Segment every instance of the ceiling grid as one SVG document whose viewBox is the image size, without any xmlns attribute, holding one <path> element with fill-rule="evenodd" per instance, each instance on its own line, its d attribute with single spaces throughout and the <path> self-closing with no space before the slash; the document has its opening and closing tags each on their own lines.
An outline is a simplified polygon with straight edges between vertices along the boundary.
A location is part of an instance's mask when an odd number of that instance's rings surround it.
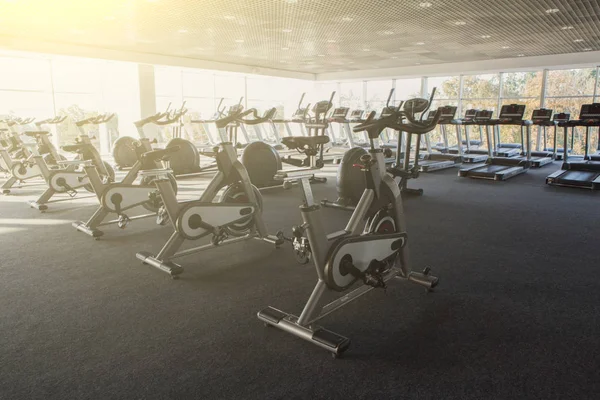
<svg viewBox="0 0 600 400">
<path fill-rule="evenodd" d="M 563 54 L 600 50 L 600 2 L 596 0 L 376 0 L 369 2 L 350 0 L 106 0 L 101 1 L 83 0 L 30 0 L 8 1 L 0 0 L 0 36 L 88 46 L 123 51 L 193 59 L 315 74 L 368 70 Z"/>
</svg>

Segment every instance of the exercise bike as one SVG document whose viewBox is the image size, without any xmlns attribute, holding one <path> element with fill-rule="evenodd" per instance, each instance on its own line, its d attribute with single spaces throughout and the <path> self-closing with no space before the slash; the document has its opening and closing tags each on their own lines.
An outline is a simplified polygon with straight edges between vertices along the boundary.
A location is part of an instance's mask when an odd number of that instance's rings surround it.
<svg viewBox="0 0 600 400">
<path fill-rule="evenodd" d="M 164 204 L 162 212 L 166 213 L 174 231 L 167 242 L 155 256 L 147 252 L 141 252 L 136 255 L 143 263 L 153 266 L 175 277 L 183 273 L 183 267 L 171 261 L 175 258 L 193 254 L 204 250 L 251 239 L 261 240 L 279 247 L 284 241 L 282 233 L 275 236 L 268 234 L 266 226 L 262 218 L 262 197 L 257 188 L 251 184 L 247 171 L 238 159 L 234 144 L 237 140 L 237 130 L 240 123 L 251 125 L 265 122 L 266 118 L 258 116 L 255 108 L 243 112 L 239 112 L 216 121 L 217 127 L 226 131 L 229 141 L 221 143 L 216 153 L 218 171 L 210 182 L 199 200 L 178 202 L 170 180 L 163 177 L 164 172 L 144 171 L 140 173 L 144 176 L 152 177 Z M 197 240 L 205 237 L 211 237 L 210 243 L 179 251 L 184 242 L 188 240 Z M 219 191 L 225 189 L 218 202 L 214 201 Z M 245 119 L 250 113 L 254 118 Z M 267 116 L 273 111 L 269 109 Z"/>
<path fill-rule="evenodd" d="M 13 131 L 9 141 L 11 146 L 0 149 L 0 154 L 1 166 L 9 176 L 3 184 L 1 188 L 3 194 L 9 194 L 17 183 L 21 189 L 24 183 L 29 183 L 33 180 L 43 179 L 41 171 L 34 159 L 35 156 L 41 156 L 46 164 L 51 169 L 56 169 L 61 168 L 59 162 L 67 160 L 56 149 L 49 138 L 50 133 L 48 131 L 38 130 L 36 131 L 26 131 L 22 134 L 31 138 L 33 142 L 24 143 L 20 138 L 18 132 Z M 39 130 L 43 124 L 58 124 L 63 122 L 66 117 L 56 117 L 37 122 L 35 123 Z M 31 123 L 34 119 L 29 119 L 22 122 L 11 121 L 15 124 Z M 44 182 L 40 181 L 32 184 L 35 185 Z"/>
<path fill-rule="evenodd" d="M 317 321 L 375 288 L 386 288 L 387 282 L 396 277 L 424 286 L 428 290 L 432 290 L 438 283 L 438 278 L 431 275 L 428 267 L 421 273 L 411 271 L 408 260 L 407 237 L 400 187 L 386 170 L 383 151 L 376 141 L 383 130 L 389 128 L 413 134 L 423 134 L 434 129 L 440 117 L 439 111 L 430 122 L 418 122 L 412 110 L 417 108 L 415 103 L 428 100 L 414 99 L 406 102 L 404 111 L 397 111 L 380 119 L 374 119 L 374 113 L 370 114 L 366 121 L 353 128 L 354 132 L 367 131 L 370 143 L 369 152 L 360 159 L 360 167 L 366 176 L 366 187 L 344 230 L 327 235 L 322 224 L 321 206 L 315 201 L 307 178 L 301 179 L 304 201 L 300 208 L 303 224 L 293 228 L 293 250 L 299 262 L 306 263 L 312 260 L 318 276 L 318 281 L 303 310 L 299 317 L 269 306 L 258 313 L 258 318 L 267 326 L 273 326 L 299 337 L 331 352 L 334 357 L 340 356 L 350 346 L 350 339 L 316 325 Z M 341 297 L 319 309 L 320 300 L 327 290 L 342 293 Z M 362 283 L 359 287 L 352 289 L 357 283 Z M 404 117 L 408 122 L 401 122 Z"/>
<path fill-rule="evenodd" d="M 168 118 L 173 116 L 169 110 L 171 105 L 170 102 L 165 111 L 156 114 L 138 121 L 134 122 L 138 135 L 137 139 L 130 136 L 121 136 L 114 142 L 112 156 L 117 170 L 122 170 L 133 167 L 138 161 L 137 144 L 140 142 L 144 143 L 144 146 L 158 143 L 156 139 L 151 141 L 144 133 L 144 126 L 150 123 L 155 123 L 164 118 L 177 122 L 177 120 L 173 118 Z"/>
<path fill-rule="evenodd" d="M 134 142 L 130 144 L 135 152 L 137 160 L 131 167 L 126 176 L 118 183 L 103 181 L 96 167 L 92 165 L 83 167 L 87 177 L 100 203 L 98 208 L 87 222 L 78 221 L 71 224 L 79 231 L 85 233 L 96 239 L 100 238 L 104 233 L 98 228 L 115 224 L 121 229 L 125 229 L 131 221 L 156 216 L 161 206 L 162 202 L 152 177 L 146 176 L 136 183 L 141 171 L 152 171 L 157 174 L 164 174 L 171 183 L 173 190 L 177 193 L 177 183 L 171 171 L 164 168 L 161 161 L 168 161 L 169 155 L 179 150 L 176 146 L 165 149 L 153 150 L 148 139 Z M 142 127 L 149 123 L 171 123 L 170 119 L 162 120 L 166 113 L 159 113 L 155 115 L 136 122 L 136 126 Z M 130 217 L 125 212 L 140 206 L 144 207 L 149 213 Z M 110 214 L 116 214 L 118 219 L 104 222 Z"/>
<path fill-rule="evenodd" d="M 303 158 L 296 158 L 288 154 L 283 157 L 273 146 L 261 141 L 252 142 L 245 149 L 241 158 L 241 162 L 247 170 L 253 184 L 260 188 L 281 186 L 285 189 L 290 189 L 296 181 L 294 174 L 299 170 L 303 176 L 306 171 L 313 171 L 311 183 L 325 183 L 328 179 L 315 176 L 314 173 L 322 169 L 324 165 L 324 144 L 329 142 L 323 141 L 318 148 L 303 148 L 302 137 L 316 137 L 327 138 L 326 133 L 329 127 L 329 123 L 326 116 L 333 104 L 333 99 L 336 92 L 334 91 L 328 100 L 316 102 L 312 109 L 313 116 L 305 115 L 305 121 L 304 126 L 307 136 L 289 136 L 281 138 L 281 143 L 290 150 L 303 155 Z M 297 168 L 282 171 L 283 163 Z"/>
<path fill-rule="evenodd" d="M 108 122 L 114 115 L 99 115 L 101 116 L 87 118 L 75 123 L 82 133 L 77 139 L 75 144 L 67 145 L 60 147 L 64 151 L 77 154 L 76 159 L 58 162 L 62 169 L 51 169 L 41 156 L 34 156 L 33 159 L 48 187 L 37 200 L 29 202 L 30 206 L 43 212 L 48 209 L 48 204 L 70 200 L 76 197 L 79 189 L 84 189 L 90 193 L 94 190 L 85 171 L 82 167 L 89 165 L 95 166 L 106 183 L 115 181 L 115 173 L 111 165 L 102 160 L 98 151 L 93 145 L 90 137 L 84 132 L 84 126 L 90 124 L 96 125 Z M 50 200 L 57 194 L 67 194 L 68 198 Z"/>
</svg>

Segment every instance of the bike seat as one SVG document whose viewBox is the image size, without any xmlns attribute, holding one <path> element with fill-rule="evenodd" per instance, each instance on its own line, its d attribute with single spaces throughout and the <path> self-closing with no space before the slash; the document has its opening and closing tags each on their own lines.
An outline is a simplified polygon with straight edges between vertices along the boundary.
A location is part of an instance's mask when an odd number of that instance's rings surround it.
<svg viewBox="0 0 600 400">
<path fill-rule="evenodd" d="M 50 133 L 47 131 L 27 131 L 23 133 L 30 137 L 35 137 L 39 135 L 47 135 Z"/>
<path fill-rule="evenodd" d="M 310 137 L 302 136 L 294 136 L 286 137 L 282 138 L 281 142 L 290 149 L 303 148 L 316 148 L 320 145 L 324 145 L 330 141 L 330 137 L 322 135 L 317 136 L 308 136 Z"/>
<path fill-rule="evenodd" d="M 142 155 L 142 159 L 145 161 L 157 161 L 164 158 L 168 155 L 175 152 L 179 151 L 180 147 L 178 146 L 173 146 L 163 149 L 159 149 L 151 151 L 146 152 Z"/>
<path fill-rule="evenodd" d="M 74 144 L 62 146 L 61 149 L 68 152 L 78 152 L 88 147 L 89 145 L 90 144 L 86 144 L 80 143 L 82 144 Z"/>
</svg>

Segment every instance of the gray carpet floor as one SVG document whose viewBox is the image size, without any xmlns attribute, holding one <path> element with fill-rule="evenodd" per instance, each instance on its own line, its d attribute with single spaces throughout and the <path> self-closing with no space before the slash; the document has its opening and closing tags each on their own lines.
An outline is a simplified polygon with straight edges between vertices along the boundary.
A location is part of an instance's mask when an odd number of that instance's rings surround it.
<svg viewBox="0 0 600 400">
<path fill-rule="evenodd" d="M 352 338 L 352 345 L 341 360 L 333 360 L 326 351 L 275 329 L 264 328 L 255 313 L 269 305 L 298 314 L 317 280 L 313 266 L 296 264 L 289 244 L 278 250 L 255 241 L 179 259 L 186 270 L 178 281 L 134 258 L 137 251 L 157 251 L 171 234 L 171 227 L 157 227 L 152 220 L 134 221 L 126 230 L 110 227 L 99 242 L 73 229 L 70 222 L 88 218 L 95 208 L 93 199 L 55 204 L 44 215 L 24 204 L 41 191 L 32 187 L 0 198 L 0 399 L 403 399 L 597 399 L 600 394 L 600 309 L 598 239 L 600 232 L 600 197 L 584 190 L 545 187 L 544 177 L 560 166 L 556 163 L 503 183 L 457 178 L 455 169 L 424 175 L 410 185 L 425 188 L 425 196 L 406 200 L 412 266 L 416 269 L 429 265 L 441 281 L 435 293 L 401 283 L 391 285 L 387 291 L 377 290 L 324 319 L 323 326 Z M 273 232 L 299 223 L 300 190 L 264 192 L 265 220 Z M 324 223 L 332 231 L 343 227 L 348 213 L 325 208 Z M 335 198 L 335 179 L 314 188 L 316 198 Z M 203 184 L 188 180 L 181 184 L 181 198 L 192 198 Z"/>
</svg>

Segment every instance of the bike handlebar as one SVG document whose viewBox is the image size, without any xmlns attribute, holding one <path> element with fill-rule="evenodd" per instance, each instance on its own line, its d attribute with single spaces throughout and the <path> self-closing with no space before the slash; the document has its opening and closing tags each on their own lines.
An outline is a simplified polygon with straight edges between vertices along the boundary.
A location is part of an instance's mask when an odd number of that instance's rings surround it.
<svg viewBox="0 0 600 400">
<path fill-rule="evenodd" d="M 432 119 L 425 122 L 419 122 L 412 113 L 404 111 L 395 112 L 385 117 L 377 119 L 374 119 L 375 113 L 374 111 L 370 113 L 366 120 L 353 128 L 353 132 L 367 131 L 381 133 L 384 129 L 389 128 L 400 131 L 416 134 L 424 134 L 433 130 L 437 125 L 441 116 L 442 110 L 438 109 Z M 408 123 L 401 122 L 404 117 L 408 120 Z"/>
</svg>

